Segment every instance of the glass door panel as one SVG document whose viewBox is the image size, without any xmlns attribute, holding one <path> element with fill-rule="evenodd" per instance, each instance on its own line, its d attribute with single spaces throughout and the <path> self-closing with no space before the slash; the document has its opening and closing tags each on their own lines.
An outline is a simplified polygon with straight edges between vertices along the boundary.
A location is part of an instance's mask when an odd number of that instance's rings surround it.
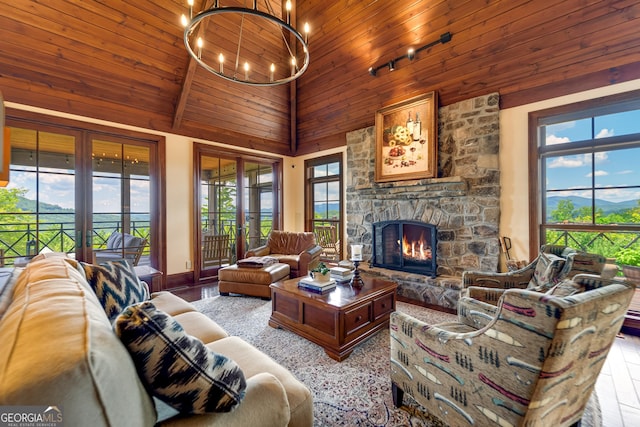
<svg viewBox="0 0 640 427">
<path fill-rule="evenodd" d="M 276 221 L 279 215 L 279 188 L 276 182 L 278 168 L 275 159 L 266 159 L 262 162 L 251 161 L 242 154 L 229 151 L 222 152 L 218 147 L 194 143 L 194 160 L 196 180 L 198 186 L 194 206 L 194 246 L 195 253 L 194 278 L 196 282 L 217 276 L 218 269 L 223 266 L 233 264 L 239 259 L 243 258 L 247 250 L 264 244 L 270 231 L 277 226 Z"/>
<path fill-rule="evenodd" d="M 265 244 L 268 236 L 273 227 L 274 201 L 274 197 L 273 166 L 247 162 L 244 165 L 243 183 L 244 205 L 244 227 L 246 240 L 244 251 Z"/>
<path fill-rule="evenodd" d="M 201 155 L 200 160 L 200 197 L 201 263 L 200 268 L 203 276 L 212 276 L 220 267 L 235 263 L 236 257 L 237 215 L 237 162 L 233 159 L 225 159 L 213 156 Z"/>
<path fill-rule="evenodd" d="M 150 150 L 148 146 L 123 143 L 116 140 L 93 139 L 91 153 L 92 177 L 91 202 L 91 228 L 92 248 L 95 260 L 99 262 L 115 259 L 127 259 L 135 265 L 150 265 L 151 238 Z"/>
<path fill-rule="evenodd" d="M 73 256 L 76 248 L 76 219 L 75 196 L 76 183 L 75 162 L 75 150 L 78 137 L 72 130 L 67 133 L 31 129 L 20 127 L 11 127 L 11 152 L 10 181 L 7 187 L 0 189 L 0 246 L 1 262 L 10 265 L 16 262 L 23 263 L 27 258 L 42 252 L 65 252 Z"/>
</svg>

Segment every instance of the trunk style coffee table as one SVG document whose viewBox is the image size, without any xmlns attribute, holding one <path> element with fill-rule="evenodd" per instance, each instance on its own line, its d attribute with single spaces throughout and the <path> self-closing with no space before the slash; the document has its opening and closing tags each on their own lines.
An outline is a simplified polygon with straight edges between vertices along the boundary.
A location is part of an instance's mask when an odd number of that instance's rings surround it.
<svg viewBox="0 0 640 427">
<path fill-rule="evenodd" d="M 365 340 L 381 329 L 388 327 L 391 312 L 395 311 L 397 283 L 386 280 L 362 275 L 364 286 L 360 288 L 351 287 L 348 283 L 339 285 L 329 293 L 319 294 L 297 288 L 300 278 L 289 279 L 271 284 L 272 312 L 269 322 L 270 326 L 289 330 L 321 346 L 332 359 L 339 361 L 346 359 L 357 345 Z"/>
</svg>

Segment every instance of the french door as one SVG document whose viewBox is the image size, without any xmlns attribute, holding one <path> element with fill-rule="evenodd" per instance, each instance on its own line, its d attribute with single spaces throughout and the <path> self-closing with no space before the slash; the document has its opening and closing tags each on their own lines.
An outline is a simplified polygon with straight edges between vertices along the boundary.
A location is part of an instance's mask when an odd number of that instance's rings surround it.
<svg viewBox="0 0 640 427">
<path fill-rule="evenodd" d="M 194 270 L 195 282 L 215 277 L 219 268 L 232 264 L 243 257 L 247 250 L 264 244 L 270 231 L 279 226 L 279 185 L 280 159 L 248 157 L 240 153 L 230 152 L 222 152 L 215 147 L 202 144 L 194 144 L 194 154 L 197 194 L 194 209 L 196 213 L 196 229 L 194 233 L 196 245 Z"/>
<path fill-rule="evenodd" d="M 157 180 L 157 144 L 148 140 L 140 139 L 33 121 L 8 118 L 7 123 L 11 131 L 11 150 L 10 183 L 3 191 L 3 207 L 0 211 L 0 248 L 4 254 L 4 261 L 9 264 L 23 257 L 49 251 L 64 252 L 82 261 L 93 262 L 93 251 L 105 249 L 111 233 L 126 233 L 143 238 L 147 242 L 137 262 L 160 268 L 160 255 L 155 247 L 158 237 L 154 228 L 159 224 L 157 191 L 159 187 Z M 124 259 L 126 249 L 120 248 L 122 254 Z"/>
</svg>

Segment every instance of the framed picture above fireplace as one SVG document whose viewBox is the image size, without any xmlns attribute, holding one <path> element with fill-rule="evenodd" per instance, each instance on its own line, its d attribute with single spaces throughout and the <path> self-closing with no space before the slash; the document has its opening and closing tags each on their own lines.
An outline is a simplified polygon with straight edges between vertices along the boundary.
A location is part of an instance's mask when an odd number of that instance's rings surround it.
<svg viewBox="0 0 640 427">
<path fill-rule="evenodd" d="M 375 177 L 376 182 L 385 182 L 437 177 L 437 95 L 435 91 L 377 110 L 375 120 L 376 134 Z"/>
</svg>

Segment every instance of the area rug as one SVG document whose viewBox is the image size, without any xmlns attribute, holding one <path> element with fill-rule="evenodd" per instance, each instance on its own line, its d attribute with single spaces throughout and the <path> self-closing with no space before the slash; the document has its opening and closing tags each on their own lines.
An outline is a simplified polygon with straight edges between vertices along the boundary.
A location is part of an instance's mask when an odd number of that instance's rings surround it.
<svg viewBox="0 0 640 427">
<path fill-rule="evenodd" d="M 215 296 L 193 303 L 197 309 L 221 325 L 231 335 L 239 336 L 267 354 L 290 371 L 311 389 L 314 401 L 314 427 L 347 426 L 369 427 L 442 426 L 439 420 L 431 416 L 419 405 L 406 395 L 401 410 L 394 407 L 391 394 L 389 352 L 389 330 L 384 329 L 356 347 L 351 355 L 342 362 L 337 362 L 327 356 L 321 347 L 288 331 L 267 326 L 271 311 L 271 302 L 256 298 L 237 296 Z M 397 309 L 430 323 L 435 323 L 454 320 L 456 316 L 409 304 L 398 302 Z M 598 401 L 594 391 L 581 426 L 592 427 L 601 427 L 601 419 Z"/>
</svg>

